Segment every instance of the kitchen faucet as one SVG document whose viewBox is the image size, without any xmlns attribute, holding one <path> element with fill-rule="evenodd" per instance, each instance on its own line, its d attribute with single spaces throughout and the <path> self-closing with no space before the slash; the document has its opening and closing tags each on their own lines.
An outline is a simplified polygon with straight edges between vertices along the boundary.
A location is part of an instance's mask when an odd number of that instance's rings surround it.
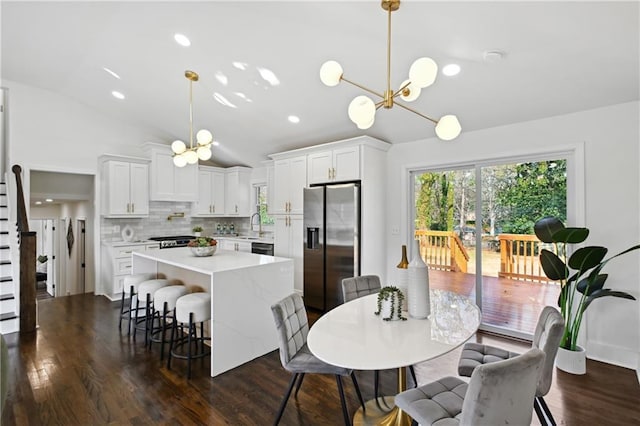
<svg viewBox="0 0 640 426">
<path fill-rule="evenodd" d="M 263 236 L 263 232 L 262 227 L 260 214 L 261 213 L 257 212 L 253 214 L 252 215 L 250 219 L 250 225 L 252 233 L 254 231 L 253 222 L 253 217 L 256 216 L 258 217 L 258 224 L 259 228 L 258 232 L 258 236 L 261 237 Z"/>
</svg>

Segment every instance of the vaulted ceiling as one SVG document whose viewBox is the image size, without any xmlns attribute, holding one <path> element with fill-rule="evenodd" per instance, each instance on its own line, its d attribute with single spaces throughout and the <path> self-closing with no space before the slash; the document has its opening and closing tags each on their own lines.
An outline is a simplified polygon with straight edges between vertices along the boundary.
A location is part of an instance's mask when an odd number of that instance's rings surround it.
<svg viewBox="0 0 640 426">
<path fill-rule="evenodd" d="M 341 63 L 347 78 L 382 93 L 386 86 L 387 15 L 378 1 L 304 1 L 292 2 L 250 1 L 152 2 L 52 2 L 4 1 L 0 4 L 2 24 L 1 78 L 59 93 L 112 117 L 145 128 L 153 139 L 169 144 L 175 139 L 188 139 L 189 125 L 188 83 L 183 74 L 188 68 L 201 74 L 193 89 L 194 128 L 209 128 L 221 145 L 213 150 L 216 161 L 222 165 L 259 165 L 270 153 L 367 134 L 395 144 L 434 137 L 433 123 L 399 108 L 378 111 L 373 127 L 359 131 L 346 115 L 349 102 L 363 91 L 343 83 L 333 88 L 322 85 L 318 70 L 324 61 L 334 59 Z M 639 2 L 431 2 L 406 0 L 392 16 L 391 85 L 395 89 L 407 78 L 410 65 L 417 57 L 430 56 L 441 66 L 454 62 L 462 66 L 459 76 L 441 76 L 410 106 L 434 119 L 446 114 L 457 114 L 464 132 L 536 119 L 639 99 Z M 191 39 L 191 47 L 182 47 L 174 41 L 174 33 L 182 33 Z M 487 51 L 502 51 L 502 60 L 485 60 Z M 227 99 L 234 107 L 222 105 L 214 97 L 215 92 Z M 125 100 L 114 99 L 112 90 L 123 92 Z M 287 121 L 289 114 L 300 117 L 298 125 Z M 116 79 L 103 69 L 113 70 L 121 79 Z M 264 70 L 270 70 L 278 83 L 271 80 Z"/>
</svg>

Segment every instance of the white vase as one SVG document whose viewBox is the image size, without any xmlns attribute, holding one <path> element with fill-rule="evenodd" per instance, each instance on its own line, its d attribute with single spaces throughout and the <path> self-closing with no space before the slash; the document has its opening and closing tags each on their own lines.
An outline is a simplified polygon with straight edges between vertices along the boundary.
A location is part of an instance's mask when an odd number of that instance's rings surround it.
<svg viewBox="0 0 640 426">
<path fill-rule="evenodd" d="M 575 351 L 570 350 L 560 347 L 557 353 L 555 363 L 556 367 L 561 370 L 572 374 L 581 375 L 586 374 L 586 352 L 583 347 L 577 346 L 577 350 Z"/>
<path fill-rule="evenodd" d="M 429 286 L 428 267 L 420 255 L 419 246 L 419 241 L 415 239 L 413 249 L 413 258 L 408 266 L 408 312 L 411 317 L 419 319 L 426 319 L 430 314 L 430 305 Z"/>
<path fill-rule="evenodd" d="M 201 232 L 194 232 L 194 236 L 196 237 L 200 237 L 201 236 Z"/>
</svg>

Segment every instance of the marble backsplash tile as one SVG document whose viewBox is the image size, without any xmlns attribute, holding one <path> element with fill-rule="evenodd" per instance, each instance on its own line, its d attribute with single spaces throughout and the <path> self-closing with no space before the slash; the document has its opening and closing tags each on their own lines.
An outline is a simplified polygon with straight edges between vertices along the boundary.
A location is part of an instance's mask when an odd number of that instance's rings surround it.
<svg viewBox="0 0 640 426">
<path fill-rule="evenodd" d="M 134 230 L 134 240 L 144 240 L 150 237 L 178 235 L 193 235 L 192 228 L 197 225 L 203 227 L 203 235 L 216 236 L 216 226 L 226 224 L 228 229 L 232 223 L 237 233 L 243 235 L 251 233 L 248 217 L 226 218 L 207 218 L 191 217 L 191 203 L 185 202 L 168 202 L 150 201 L 149 206 L 149 218 L 127 218 L 117 219 L 101 217 L 101 240 L 107 242 L 122 241 L 121 231 L 127 224 Z M 168 217 L 175 213 L 184 213 L 184 217 L 173 217 L 169 221 Z"/>
</svg>

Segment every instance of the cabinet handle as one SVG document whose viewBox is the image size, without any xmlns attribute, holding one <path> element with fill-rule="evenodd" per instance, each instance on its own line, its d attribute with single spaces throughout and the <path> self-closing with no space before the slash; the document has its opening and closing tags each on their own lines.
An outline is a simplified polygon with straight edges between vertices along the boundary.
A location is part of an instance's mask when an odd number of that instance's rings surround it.
<svg viewBox="0 0 640 426">
<path fill-rule="evenodd" d="M 331 179 L 332 175 L 331 177 L 332 169 L 330 168 L 328 168 L 328 177 L 326 178 Z"/>
<path fill-rule="evenodd" d="M 134 203 L 131 203 L 131 212 L 134 213 L 135 211 L 135 207 Z"/>
<path fill-rule="evenodd" d="M 235 213 L 238 213 L 238 207 L 239 206 L 235 205 Z"/>
<path fill-rule="evenodd" d="M 126 206 L 127 213 L 130 213 L 130 205 L 131 204 L 127 203 L 127 208 Z"/>
<path fill-rule="evenodd" d="M 336 170 L 335 168 L 331 169 L 333 170 L 333 177 L 335 180 L 336 176 Z"/>
<path fill-rule="evenodd" d="M 215 205 L 212 205 L 212 212 L 215 213 Z"/>
</svg>

